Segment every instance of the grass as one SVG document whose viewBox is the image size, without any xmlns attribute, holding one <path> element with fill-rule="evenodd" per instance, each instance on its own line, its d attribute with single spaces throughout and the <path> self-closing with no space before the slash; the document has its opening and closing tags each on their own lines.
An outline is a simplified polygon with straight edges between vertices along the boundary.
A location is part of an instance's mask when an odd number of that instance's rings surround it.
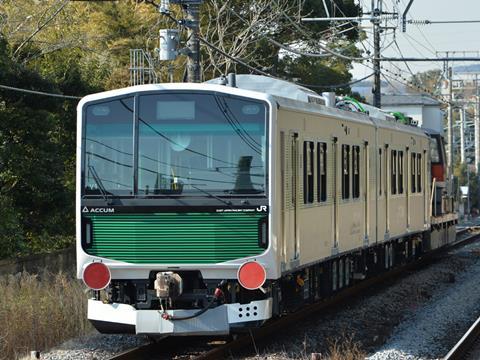
<svg viewBox="0 0 480 360">
<path fill-rule="evenodd" d="M 351 338 L 346 338 L 340 341 L 332 341 L 329 346 L 328 355 L 323 359 L 334 360 L 356 360 L 365 359 L 366 354 L 361 348 L 359 344 L 354 342 Z"/>
<path fill-rule="evenodd" d="M 264 354 L 262 355 L 257 352 L 255 359 L 282 360 L 364 360 L 367 356 L 366 352 L 362 350 L 360 343 L 354 341 L 352 336 L 347 336 L 343 335 L 336 339 L 327 339 L 325 352 L 321 353 L 315 352 L 311 352 L 311 346 L 307 346 L 307 337 L 303 342 L 303 348 L 298 346 L 289 350 L 284 350 L 283 352 L 270 354 L 267 356 Z"/>
<path fill-rule="evenodd" d="M 41 276 L 25 273 L 0 277 L 0 359 L 16 359 L 27 354 L 32 350 L 43 351 L 59 344 L 68 339 L 91 332 L 92 328 L 87 319 L 86 313 L 87 303 L 87 297 L 84 291 L 84 285 L 79 281 L 62 273 L 56 274 L 46 274 Z"/>
</svg>

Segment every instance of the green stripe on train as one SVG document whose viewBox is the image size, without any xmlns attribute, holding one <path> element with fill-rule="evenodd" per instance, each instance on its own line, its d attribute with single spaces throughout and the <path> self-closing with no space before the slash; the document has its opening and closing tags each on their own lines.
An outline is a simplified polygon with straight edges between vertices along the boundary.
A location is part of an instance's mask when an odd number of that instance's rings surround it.
<svg viewBox="0 0 480 360">
<path fill-rule="evenodd" d="M 92 246 L 86 250 L 88 254 L 131 263 L 181 264 L 196 263 L 216 263 L 259 254 L 265 250 L 258 245 L 258 233 L 259 221 L 266 215 L 255 213 L 150 213 L 146 214 L 90 214 L 85 216 L 91 219 L 93 230 L 93 237 Z"/>
</svg>

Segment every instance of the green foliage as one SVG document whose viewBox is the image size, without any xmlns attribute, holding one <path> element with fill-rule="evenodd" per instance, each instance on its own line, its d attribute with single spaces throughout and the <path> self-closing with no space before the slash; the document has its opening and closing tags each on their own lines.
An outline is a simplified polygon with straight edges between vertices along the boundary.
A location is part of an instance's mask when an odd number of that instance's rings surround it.
<svg viewBox="0 0 480 360">
<path fill-rule="evenodd" d="M 454 167 L 454 175 L 458 180 L 458 186 L 469 186 L 469 190 L 470 206 L 471 209 L 480 209 L 480 186 L 480 180 L 472 167 L 465 164 L 457 163 Z"/>
<path fill-rule="evenodd" d="M 24 93 L 2 90 L 0 96 L 0 203 L 1 210 L 0 233 L 0 258 L 33 252 L 47 251 L 62 247 L 72 242 L 74 230 L 74 180 L 73 176 L 75 140 L 75 103 Z M 37 73 L 13 61 L 9 55 L 9 47 L 4 39 L 0 43 L 0 83 L 49 92 L 58 92 L 58 86 L 53 82 L 45 79 Z M 76 87 L 82 87 L 82 82 L 72 74 L 62 82 L 62 87 L 68 88 L 70 82 L 76 82 Z"/>
<path fill-rule="evenodd" d="M 56 0 L 5 0 L 0 3 L 2 18 L 0 25 L 0 84 L 48 92 L 79 96 L 129 85 L 129 49 L 141 48 L 151 51 L 158 46 L 158 29 L 175 27 L 168 19 L 160 16 L 156 8 L 140 0 L 129 0 L 114 2 L 69 2 L 65 4 Z M 75 204 L 76 101 L 41 96 L 0 89 L 0 258 L 33 252 L 47 251 L 65 246 L 73 241 Z M 299 25 L 299 16 L 326 16 L 323 0 L 305 0 L 303 9 L 298 9 L 298 3 L 286 0 L 207 0 L 202 7 L 201 33 L 204 37 L 234 56 L 244 59 L 247 63 L 277 76 L 306 84 L 327 86 L 316 91 L 328 90 L 328 85 L 350 82 L 351 62 L 333 57 L 324 58 L 302 57 L 285 52 L 261 35 L 267 35 L 281 43 L 311 52 L 320 52 L 324 46 L 350 56 L 360 55 L 353 42 L 364 35 L 355 28 L 341 34 L 327 22 Z M 230 71 L 247 74 L 249 70 L 202 46 L 204 78 L 208 79 Z M 325 0 L 332 16 L 357 16 L 361 10 L 354 0 L 337 1 Z M 185 57 L 181 56 L 173 63 L 174 79 L 181 82 L 184 73 Z M 180 19 L 185 15 L 181 6 L 172 6 L 173 16 Z M 157 63 L 157 70 L 164 82 L 167 78 L 167 67 Z M 232 9 L 246 18 L 250 27 L 232 14 Z M 336 91 L 347 95 L 351 89 L 347 86 Z M 181 46 L 185 46 L 186 35 L 183 31 Z"/>
<path fill-rule="evenodd" d="M 0 243 L 0 253 L 1 257 L 9 257 L 20 251 L 24 250 L 26 247 L 24 234 L 22 232 L 22 227 L 19 220 L 19 215 L 13 205 L 9 197 L 0 194 L 0 232 L 1 236 Z"/>
<path fill-rule="evenodd" d="M 416 73 L 417 74 L 412 75 L 408 89 L 410 92 L 417 93 L 425 93 L 427 91 L 434 93 L 438 93 L 440 89 L 440 83 L 443 78 L 442 70 L 428 70 L 428 71 Z"/>
</svg>

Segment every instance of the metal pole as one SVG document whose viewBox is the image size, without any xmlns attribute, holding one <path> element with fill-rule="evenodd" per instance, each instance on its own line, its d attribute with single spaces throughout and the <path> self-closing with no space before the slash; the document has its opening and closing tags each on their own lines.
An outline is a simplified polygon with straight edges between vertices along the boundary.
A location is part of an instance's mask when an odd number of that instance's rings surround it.
<svg viewBox="0 0 480 360">
<path fill-rule="evenodd" d="M 476 95 L 476 99 L 474 117 L 474 139 L 475 159 L 475 170 L 478 176 L 480 173 L 480 101 L 479 97 L 478 78 L 478 74 L 476 74 L 475 79 L 475 85 L 476 89 L 475 93 Z"/>
<path fill-rule="evenodd" d="M 402 16 L 402 32 L 406 32 L 406 17 L 409 10 L 414 0 L 410 0 Z"/>
<path fill-rule="evenodd" d="M 200 70 L 200 46 L 198 37 L 199 31 L 199 16 L 200 4 L 192 3 L 187 5 L 187 15 L 186 19 L 188 30 L 188 37 L 187 46 L 188 50 L 187 71 L 187 82 L 195 82 L 197 83 L 201 81 Z"/>
<path fill-rule="evenodd" d="M 480 140 L 480 131 L 479 110 L 479 104 L 480 104 L 478 96 L 476 96 L 476 101 L 474 111 L 474 139 L 475 161 L 475 170 L 477 174 L 479 174 L 480 166 L 480 148 L 479 144 Z"/>
<path fill-rule="evenodd" d="M 453 174 L 452 170 L 453 162 L 453 154 L 454 150 L 453 141 L 453 129 L 452 125 L 453 113 L 453 105 L 452 82 L 452 67 L 448 67 L 448 83 L 449 89 L 448 97 L 449 95 L 448 107 L 447 130 L 447 138 L 448 146 L 447 159 L 448 175 L 449 173 L 448 179 Z"/>
<path fill-rule="evenodd" d="M 379 4 L 380 4 L 382 0 L 377 0 L 377 8 L 374 8 L 374 1 L 372 1 L 372 10 L 373 18 L 372 22 L 374 29 L 374 58 L 373 62 L 374 72 L 374 83 L 372 91 L 373 93 L 373 106 L 380 108 L 381 106 L 381 83 L 380 58 L 380 23 L 377 16 L 380 16 Z"/>
<path fill-rule="evenodd" d="M 471 218 L 470 217 L 470 173 L 469 166 L 468 163 L 466 168 L 467 176 L 467 186 L 468 190 L 467 195 L 467 219 Z"/>
<path fill-rule="evenodd" d="M 465 108 L 460 109 L 460 147 L 461 163 L 465 165 L 465 114 L 466 116 Z"/>
</svg>

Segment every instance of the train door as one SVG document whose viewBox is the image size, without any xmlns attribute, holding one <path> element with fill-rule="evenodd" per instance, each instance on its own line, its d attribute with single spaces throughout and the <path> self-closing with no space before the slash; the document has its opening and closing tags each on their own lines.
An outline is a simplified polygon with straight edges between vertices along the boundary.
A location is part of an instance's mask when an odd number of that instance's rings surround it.
<svg viewBox="0 0 480 360">
<path fill-rule="evenodd" d="M 339 169 L 338 164 L 339 159 L 338 158 L 338 150 L 337 137 L 334 137 L 332 146 L 333 166 L 333 173 L 334 177 L 333 182 L 333 240 L 332 253 L 335 254 L 338 252 L 338 230 L 339 232 L 338 225 L 338 173 Z"/>
<path fill-rule="evenodd" d="M 410 192 L 411 186 L 410 181 L 409 170 L 411 169 L 410 158 L 410 154 L 409 147 L 406 147 L 406 155 L 405 159 L 406 163 L 405 169 L 406 175 L 405 181 L 406 203 L 406 225 L 407 231 L 409 230 L 410 226 Z"/>
<path fill-rule="evenodd" d="M 390 235 L 389 228 L 389 196 L 391 191 L 390 186 L 390 160 L 389 162 L 390 157 L 389 148 L 388 144 L 385 144 L 385 154 L 384 159 L 385 161 L 384 172 L 385 206 L 385 231 L 384 240 L 388 240 Z"/>
<path fill-rule="evenodd" d="M 286 139 L 285 132 L 281 130 L 280 135 L 280 177 L 281 199 L 281 253 L 282 271 L 285 270 L 285 266 L 288 260 L 288 255 L 287 239 L 288 227 L 287 216 L 289 199 L 288 195 L 287 186 L 287 178 L 288 174 L 286 170 L 288 161 L 287 162 L 288 154 L 286 143 Z"/>
<path fill-rule="evenodd" d="M 287 225 L 286 238 L 290 243 L 287 247 L 291 249 L 291 254 L 290 261 L 295 261 L 299 259 L 300 251 L 299 245 L 298 222 L 298 212 L 299 172 L 299 149 L 298 132 L 291 132 L 289 135 L 287 160 L 288 162 L 288 167 L 287 182 L 289 188 L 287 192 L 288 198 L 285 200 L 288 202 L 289 208 Z"/>
<path fill-rule="evenodd" d="M 369 169 L 370 164 L 369 161 L 369 145 L 367 141 L 365 141 L 364 146 L 364 170 L 365 174 L 364 179 L 365 177 L 364 185 L 365 189 L 364 194 L 365 198 L 364 219 L 364 227 L 365 231 L 364 240 L 364 245 L 368 245 L 369 241 L 370 232 L 369 225 L 369 213 L 370 209 L 369 208 L 370 205 L 369 198 L 370 174 Z"/>
</svg>

